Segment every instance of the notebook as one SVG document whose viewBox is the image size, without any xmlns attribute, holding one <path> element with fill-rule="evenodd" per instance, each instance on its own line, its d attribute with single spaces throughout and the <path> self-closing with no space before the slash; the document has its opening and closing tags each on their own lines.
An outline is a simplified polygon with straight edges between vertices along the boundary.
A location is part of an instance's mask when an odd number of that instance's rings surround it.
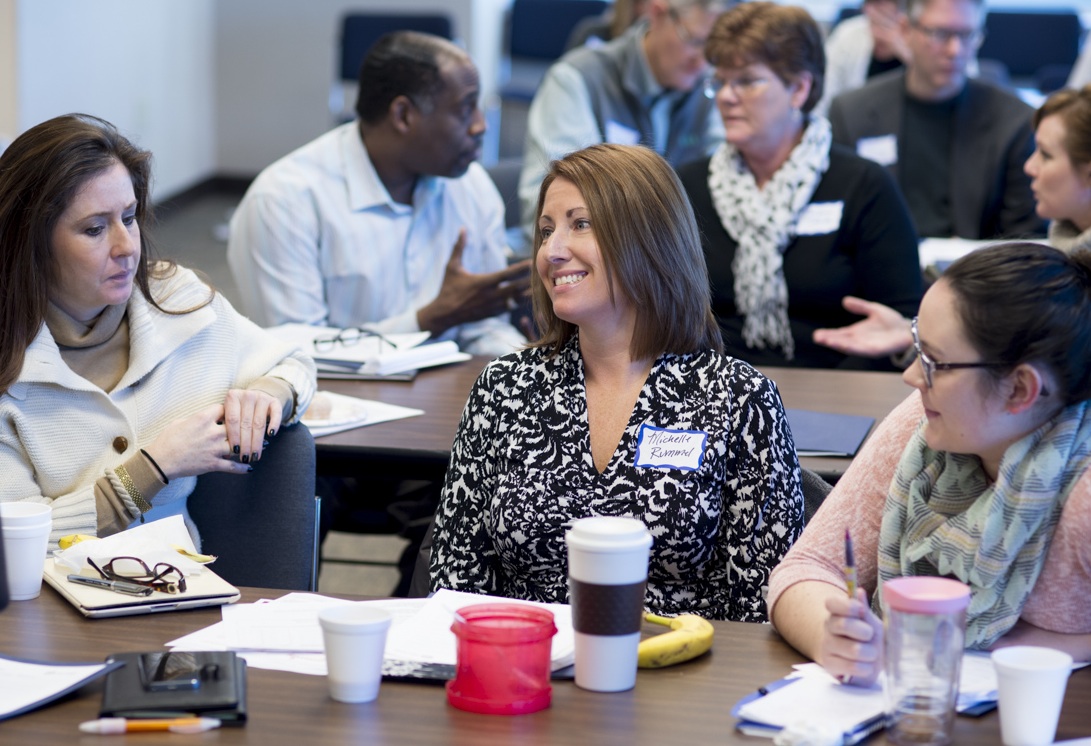
<svg viewBox="0 0 1091 746">
<path fill-rule="evenodd" d="M 814 456 L 853 457 L 866 437 L 875 421 L 872 417 L 786 408 L 786 414 L 793 436 L 798 456 Z"/>
<path fill-rule="evenodd" d="M 186 577 L 187 588 L 185 592 L 170 594 L 158 590 L 145 597 L 131 596 L 104 589 L 69 582 L 66 577 L 73 571 L 48 557 L 45 564 L 44 580 L 87 617 L 99 618 L 146 614 L 234 603 L 240 598 L 239 590 L 207 568 L 199 575 Z"/>
</svg>

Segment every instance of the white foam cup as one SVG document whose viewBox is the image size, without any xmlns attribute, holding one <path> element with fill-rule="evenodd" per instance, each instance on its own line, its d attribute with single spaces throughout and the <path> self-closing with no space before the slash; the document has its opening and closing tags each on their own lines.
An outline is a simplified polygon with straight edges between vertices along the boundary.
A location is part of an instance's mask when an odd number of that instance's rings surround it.
<svg viewBox="0 0 1091 746">
<path fill-rule="evenodd" d="M 348 703 L 370 702 L 377 698 L 381 682 L 382 664 L 387 632 L 391 623 L 391 615 L 367 602 L 362 602 L 328 607 L 320 610 L 318 616 L 324 639 L 330 696 L 335 700 Z"/>
<path fill-rule="evenodd" d="M 997 672 L 1002 743 L 1006 746 L 1043 746 L 1053 742 L 1066 687 L 1073 661 L 1069 654 L 1050 648 L 1031 646 L 1014 646 L 996 649 L 990 656 Z"/>
<path fill-rule="evenodd" d="M 644 594 L 652 538 L 642 522 L 633 518 L 611 517 L 592 517 L 575 521 L 565 537 L 568 549 L 569 585 L 575 636 L 575 683 L 581 688 L 602 692 L 625 691 L 635 686 Z"/>
<path fill-rule="evenodd" d="M 42 503 L 20 502 L 0 502 L 0 520 L 8 586 L 11 600 L 27 600 L 35 598 L 40 594 L 49 538 L 52 526 L 52 510 L 50 505 Z"/>
</svg>

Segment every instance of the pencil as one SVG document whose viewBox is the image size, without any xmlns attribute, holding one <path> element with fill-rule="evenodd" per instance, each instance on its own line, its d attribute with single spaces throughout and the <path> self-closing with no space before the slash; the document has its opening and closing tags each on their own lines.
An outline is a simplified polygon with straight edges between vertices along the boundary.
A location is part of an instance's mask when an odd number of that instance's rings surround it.
<svg viewBox="0 0 1091 746">
<path fill-rule="evenodd" d="M 846 527 L 845 536 L 845 553 L 844 576 L 846 582 L 848 595 L 850 599 L 855 597 L 857 583 L 857 579 L 853 547 L 851 536 L 849 531 Z"/>
</svg>

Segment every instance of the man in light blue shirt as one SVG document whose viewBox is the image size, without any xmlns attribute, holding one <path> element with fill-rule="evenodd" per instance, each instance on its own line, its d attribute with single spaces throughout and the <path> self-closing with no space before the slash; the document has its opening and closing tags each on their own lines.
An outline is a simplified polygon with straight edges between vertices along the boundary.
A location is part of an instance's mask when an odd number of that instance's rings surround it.
<svg viewBox="0 0 1091 746">
<path fill-rule="evenodd" d="M 523 225 L 529 237 L 532 233 L 540 184 L 551 159 L 596 143 L 641 144 L 654 149 L 675 166 L 708 155 L 723 139 L 722 123 L 714 102 L 703 94 L 708 70 L 703 45 L 719 12 L 732 3 L 728 0 L 649 0 L 646 19 L 612 42 L 597 48 L 583 47 L 569 52 L 549 69 L 535 96 L 529 112 L 523 170 L 519 186 Z"/>
<path fill-rule="evenodd" d="M 486 172 L 477 162 L 486 125 L 478 104 L 480 88 L 477 70 L 463 51 L 440 37 L 400 31 L 378 41 L 362 63 L 356 121 L 334 129 L 269 166 L 253 182 L 231 221 L 228 259 L 248 315 L 261 325 L 297 322 L 338 327 L 364 326 L 379 333 L 430 331 L 435 338 L 456 340 L 463 351 L 499 356 L 526 341 L 502 314 L 521 297 L 528 285 L 527 263 L 507 267 L 503 201 Z"/>
</svg>

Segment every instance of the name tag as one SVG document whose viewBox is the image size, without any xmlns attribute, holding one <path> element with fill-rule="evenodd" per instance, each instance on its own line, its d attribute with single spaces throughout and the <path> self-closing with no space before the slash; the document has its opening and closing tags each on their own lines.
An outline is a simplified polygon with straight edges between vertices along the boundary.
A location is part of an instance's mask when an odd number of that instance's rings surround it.
<svg viewBox="0 0 1091 746">
<path fill-rule="evenodd" d="M 621 124 L 614 120 L 607 120 L 605 127 L 605 138 L 607 143 L 626 145 L 635 145 L 639 144 L 640 138 L 640 133 L 636 130 Z"/>
<path fill-rule="evenodd" d="M 898 162 L 898 152 L 897 137 L 893 134 L 874 137 L 862 138 L 857 141 L 856 149 L 859 156 L 876 162 L 884 166 L 889 166 Z"/>
<path fill-rule="evenodd" d="M 702 431 L 679 430 L 659 428 L 643 424 L 639 430 L 635 466 L 641 468 L 673 468 L 688 471 L 696 470 L 702 465 L 704 451 L 708 436 Z"/>
<path fill-rule="evenodd" d="M 841 224 L 844 203 L 841 201 L 813 203 L 806 206 L 800 214 L 796 226 L 796 235 L 800 236 L 811 235 L 820 235 L 832 233 L 838 230 Z"/>
</svg>

